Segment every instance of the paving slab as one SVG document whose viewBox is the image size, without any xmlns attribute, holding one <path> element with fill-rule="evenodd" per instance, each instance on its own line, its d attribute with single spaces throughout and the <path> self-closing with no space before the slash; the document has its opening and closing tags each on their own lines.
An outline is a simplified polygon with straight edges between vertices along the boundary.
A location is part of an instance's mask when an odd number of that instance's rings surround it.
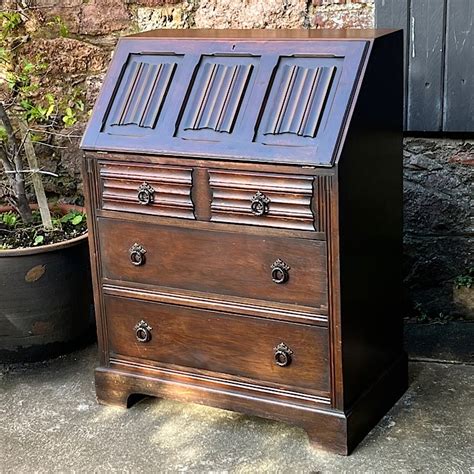
<svg viewBox="0 0 474 474">
<path fill-rule="evenodd" d="M 0 380 L 0 473 L 98 472 L 234 472 L 238 473 L 279 472 L 328 472 L 431 472 L 472 472 L 474 464 L 472 454 L 474 419 L 474 365 L 422 362 L 411 362 L 410 367 L 410 388 L 397 404 L 349 457 L 338 456 L 310 447 L 304 431 L 288 425 L 213 408 L 158 399 L 146 399 L 128 410 L 97 405 L 94 391 L 93 370 L 97 363 L 95 345 L 48 362 L 4 367 Z"/>
</svg>

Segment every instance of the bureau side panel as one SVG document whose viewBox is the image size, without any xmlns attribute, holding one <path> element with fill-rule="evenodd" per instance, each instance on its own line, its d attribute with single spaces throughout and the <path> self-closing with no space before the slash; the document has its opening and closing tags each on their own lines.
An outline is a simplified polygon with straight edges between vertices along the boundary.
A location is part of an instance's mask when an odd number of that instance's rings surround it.
<svg viewBox="0 0 474 474">
<path fill-rule="evenodd" d="M 342 350 L 344 389 L 344 407 L 348 407 L 383 374 L 402 353 L 402 141 L 403 73 L 402 34 L 398 32 L 376 40 L 373 46 L 344 148 L 338 166 L 340 263 Z"/>
<path fill-rule="evenodd" d="M 102 291 L 102 274 L 99 235 L 96 212 L 99 206 L 99 191 L 98 187 L 99 179 L 96 161 L 91 157 L 84 156 L 82 163 L 82 172 L 86 210 L 87 214 L 89 249 L 91 264 L 91 273 L 93 286 L 94 306 L 96 320 L 99 351 L 99 355 L 100 365 L 104 366 L 108 365 L 107 329 L 105 317 L 103 296 Z"/>
</svg>

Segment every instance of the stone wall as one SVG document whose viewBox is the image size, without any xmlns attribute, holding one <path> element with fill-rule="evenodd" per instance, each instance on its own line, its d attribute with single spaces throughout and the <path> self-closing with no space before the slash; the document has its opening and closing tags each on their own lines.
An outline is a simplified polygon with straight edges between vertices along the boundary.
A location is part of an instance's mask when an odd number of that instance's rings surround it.
<svg viewBox="0 0 474 474">
<path fill-rule="evenodd" d="M 474 246 L 474 224 L 472 211 L 474 204 L 472 183 L 474 182 L 474 140 L 447 138 L 420 138 L 406 137 L 404 149 L 404 258 L 405 282 L 409 297 L 411 308 L 416 313 L 427 314 L 432 317 L 444 317 L 456 314 L 457 309 L 453 307 L 453 279 L 462 274 L 467 273 L 469 268 L 473 266 L 472 253 Z"/>
<path fill-rule="evenodd" d="M 46 24 L 48 20 L 59 16 L 68 28 L 67 37 L 54 37 L 34 21 L 29 24 L 30 39 L 21 54 L 29 57 L 42 53 L 50 58 L 59 88 L 70 84 L 84 89 L 86 107 L 91 107 L 95 100 L 114 46 L 118 37 L 125 34 L 157 28 L 371 28 L 374 22 L 374 0 L 368 0 L 160 0 L 36 0 L 34 4 L 41 13 L 41 21 Z M 405 266 L 407 297 L 407 314 L 417 312 L 434 316 L 455 314 L 452 304 L 452 279 L 467 271 L 472 261 L 471 253 L 473 232 L 470 211 L 469 181 L 473 179 L 474 141 L 453 139 L 407 137 L 405 147 Z M 70 202 L 82 202 L 82 192 L 79 168 L 81 154 L 78 148 L 79 138 L 66 138 L 60 143 L 63 147 L 50 154 L 46 149 L 42 155 L 45 167 L 59 174 L 59 178 L 46 182 L 49 195 Z M 83 120 L 74 126 L 74 135 L 80 135 L 85 125 Z M 16 5 L 14 0 L 3 0 L 3 6 Z"/>
</svg>

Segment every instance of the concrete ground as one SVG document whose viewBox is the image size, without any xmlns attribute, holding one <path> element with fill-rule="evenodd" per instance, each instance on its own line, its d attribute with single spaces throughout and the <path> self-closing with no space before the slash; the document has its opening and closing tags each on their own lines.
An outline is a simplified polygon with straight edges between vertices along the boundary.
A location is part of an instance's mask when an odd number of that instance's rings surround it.
<svg viewBox="0 0 474 474">
<path fill-rule="evenodd" d="M 474 420 L 474 366 L 464 363 L 410 362 L 410 387 L 404 396 L 349 457 L 342 457 L 311 448 L 304 432 L 300 429 L 280 423 L 207 407 L 164 400 L 146 399 L 128 410 L 101 406 L 95 402 L 93 370 L 97 363 L 95 345 L 49 362 L 4 367 L 0 380 L 0 473 L 58 472 L 162 472 L 166 471 L 219 472 L 375 472 L 389 472 L 472 473 L 474 464 L 472 453 Z"/>
</svg>

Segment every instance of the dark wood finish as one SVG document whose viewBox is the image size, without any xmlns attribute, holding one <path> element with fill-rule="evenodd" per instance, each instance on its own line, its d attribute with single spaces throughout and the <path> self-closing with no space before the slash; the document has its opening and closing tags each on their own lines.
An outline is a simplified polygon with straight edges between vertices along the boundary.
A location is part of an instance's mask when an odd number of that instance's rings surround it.
<svg viewBox="0 0 474 474">
<path fill-rule="evenodd" d="M 282 175 L 274 173 L 236 173 L 232 171 L 209 169 L 210 187 L 212 193 L 211 214 L 211 221 L 285 228 L 301 230 L 315 230 L 315 218 L 311 206 L 313 195 L 313 176 Z M 252 209 L 252 204 L 260 202 L 267 203 L 261 213 Z"/>
<path fill-rule="evenodd" d="M 99 231 L 102 236 L 101 249 L 104 278 L 121 282 L 134 281 L 140 283 L 226 295 L 232 295 L 276 302 L 299 304 L 318 308 L 327 306 L 326 242 L 315 240 L 268 238 L 253 235 L 221 232 L 211 232 L 143 224 L 138 227 L 132 222 L 109 219 L 99 219 Z M 288 281 L 279 285 L 272 281 L 272 264 L 280 258 L 290 266 Z M 128 251 L 136 243 L 146 248 L 146 260 L 143 265 L 132 265 Z M 312 263 L 311 267 L 307 264 L 308 258 Z"/>
<path fill-rule="evenodd" d="M 265 42 L 257 41 L 226 41 L 181 39 L 179 34 L 174 37 L 165 36 L 124 38 L 118 44 L 97 103 L 82 142 L 82 148 L 89 150 L 130 152 L 249 161 L 290 163 L 329 166 L 337 159 L 341 137 L 348 123 L 346 111 L 351 105 L 359 79 L 360 68 L 365 58 L 369 42 L 364 40 L 342 41 L 316 41 L 304 34 L 302 40 Z M 166 82 L 152 79 L 161 77 L 157 69 L 166 70 Z M 272 123 L 271 117 L 277 112 L 282 120 Z M 289 99 L 281 101 L 282 87 Z M 150 55 L 149 51 L 159 51 L 167 54 Z M 150 119 L 150 106 L 154 111 Z"/>
<path fill-rule="evenodd" d="M 404 84 L 404 97 L 403 120 L 403 124 L 404 130 L 407 130 L 407 116 L 406 112 L 407 108 L 407 100 L 408 84 L 409 80 L 407 71 L 408 67 L 408 45 L 410 42 L 408 35 L 409 34 L 410 16 L 409 0 L 375 0 L 375 24 L 377 28 L 384 28 L 389 25 L 392 28 L 403 29 L 403 35 L 404 52 L 403 57 L 403 68 L 405 81 Z"/>
<path fill-rule="evenodd" d="M 100 162 L 100 173 L 102 188 L 102 209 L 170 217 L 194 219 L 193 204 L 191 198 L 192 172 L 191 168 L 166 167 L 162 166 L 158 168 L 154 166 L 142 163 Z M 140 192 L 147 192 L 141 199 Z"/>
<path fill-rule="evenodd" d="M 401 341 L 401 182 L 402 76 L 402 32 L 234 31 L 190 31 L 147 33 L 121 40 L 83 142 L 86 153 L 85 179 L 91 225 L 91 246 L 101 359 L 96 374 L 97 395 L 100 402 L 129 407 L 138 396 L 147 395 L 192 401 L 294 423 L 306 429 L 313 444 L 347 455 L 406 389 L 407 364 Z"/>
<path fill-rule="evenodd" d="M 350 405 L 380 373 L 388 365 L 400 355 L 402 344 L 402 228 L 402 159 L 402 135 L 392 132 L 401 129 L 402 119 L 400 104 L 402 97 L 402 59 L 395 44 L 388 38 L 382 38 L 374 46 L 354 114 L 354 124 L 348 135 L 338 167 L 339 174 L 338 195 L 339 220 L 341 329 L 343 334 L 342 359 L 345 406 Z M 394 86 L 388 92 L 382 80 L 389 73 Z M 363 156 L 368 167 L 362 167 L 350 156 Z M 384 199 L 368 199 L 368 188 L 373 196 L 384 195 Z M 373 108 L 373 100 L 377 103 L 383 101 L 385 107 Z M 392 59 L 389 65 L 385 60 L 388 54 Z"/>
<path fill-rule="evenodd" d="M 327 329 L 251 317 L 214 312 L 107 296 L 105 300 L 107 314 L 111 316 L 108 320 L 110 351 L 117 360 L 122 356 L 154 361 L 163 366 L 178 366 L 186 373 L 186 367 L 250 378 L 259 383 L 271 382 L 294 387 L 299 390 L 314 389 L 325 397 L 329 392 L 328 359 L 328 338 Z M 274 359 L 279 343 L 285 343 L 292 351 L 291 361 L 286 367 L 279 367 Z M 137 342 L 135 326 L 141 321 L 149 326 L 150 339 L 146 342 Z"/>
<path fill-rule="evenodd" d="M 357 401 L 347 413 L 326 407 L 323 398 L 316 403 L 313 399 L 292 397 L 293 393 L 286 391 L 287 397 L 282 399 L 277 391 L 225 380 L 210 380 L 206 377 L 174 372 L 169 370 L 144 368 L 126 362 L 112 361 L 110 368 L 97 368 L 95 375 L 97 397 L 101 403 L 114 406 L 129 407 L 137 400 L 137 394 L 164 398 L 168 398 L 218 407 L 291 423 L 300 426 L 307 432 L 312 445 L 343 455 L 349 454 L 370 430 L 401 396 L 407 387 L 407 357 L 403 355 L 380 376 L 374 383 Z"/>
</svg>

